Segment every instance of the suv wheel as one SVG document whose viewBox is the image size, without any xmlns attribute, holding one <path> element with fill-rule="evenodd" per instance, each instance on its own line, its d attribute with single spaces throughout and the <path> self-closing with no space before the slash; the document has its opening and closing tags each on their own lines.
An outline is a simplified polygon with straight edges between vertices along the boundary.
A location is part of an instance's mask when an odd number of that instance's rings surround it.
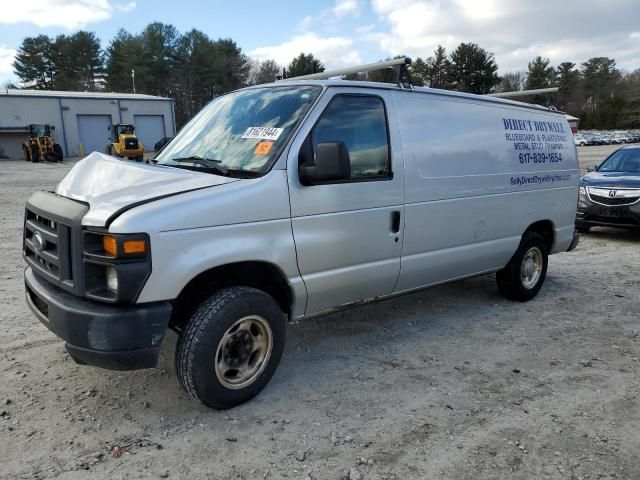
<svg viewBox="0 0 640 480">
<path fill-rule="evenodd" d="M 231 408 L 252 398 L 264 388 L 276 370 L 284 350 L 286 324 L 284 315 L 274 299 L 260 290 L 246 287 L 233 287 L 218 291 L 203 302 L 192 314 L 179 338 L 176 349 L 176 372 L 182 387 L 194 398 L 211 407 L 218 409 Z"/>
<path fill-rule="evenodd" d="M 546 275 L 548 264 L 548 249 L 544 239 L 540 234 L 533 232 L 526 232 L 523 237 L 516 252 L 508 264 L 501 270 L 497 272 L 496 277 L 499 290 L 505 298 L 522 302 L 530 300 L 536 296 L 542 286 Z"/>
</svg>

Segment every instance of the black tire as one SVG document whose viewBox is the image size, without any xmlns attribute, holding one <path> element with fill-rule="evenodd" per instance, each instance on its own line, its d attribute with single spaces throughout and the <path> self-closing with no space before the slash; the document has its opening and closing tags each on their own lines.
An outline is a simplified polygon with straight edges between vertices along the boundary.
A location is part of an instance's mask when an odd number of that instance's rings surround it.
<svg viewBox="0 0 640 480">
<path fill-rule="evenodd" d="M 46 152 L 44 156 L 46 161 L 49 162 L 55 162 L 57 161 L 54 152 Z"/>
<path fill-rule="evenodd" d="M 142 162 L 144 158 L 143 155 L 139 155 L 136 157 L 136 161 L 138 162 Z"/>
<path fill-rule="evenodd" d="M 30 149 L 23 145 L 23 150 L 25 158 L 25 160 L 29 162 L 31 161 L 30 154 Z"/>
<path fill-rule="evenodd" d="M 587 225 L 577 225 L 576 224 L 575 229 L 578 233 L 585 233 L 585 234 L 589 232 L 591 227 Z"/>
<path fill-rule="evenodd" d="M 501 270 L 497 272 L 496 276 L 498 288 L 500 292 L 505 298 L 522 302 L 528 301 L 532 299 L 537 295 L 545 280 L 548 264 L 548 248 L 544 239 L 540 234 L 533 232 L 526 232 L 523 237 L 517 250 L 507 265 Z M 532 285 L 526 285 L 523 279 L 523 264 L 527 256 L 531 251 L 534 256 L 540 255 L 541 266 L 537 279 Z"/>
<path fill-rule="evenodd" d="M 61 163 L 63 160 L 64 156 L 63 151 L 60 145 L 58 144 L 54 144 L 53 150 L 54 148 L 54 153 L 56 161 Z"/>
<path fill-rule="evenodd" d="M 36 146 L 32 146 L 30 150 L 30 159 L 32 163 L 36 163 L 40 161 L 40 155 L 39 148 Z"/>
<path fill-rule="evenodd" d="M 271 296 L 257 289 L 246 287 L 232 287 L 223 289 L 213 294 L 195 309 L 181 333 L 177 343 L 175 360 L 177 376 L 183 388 L 195 399 L 210 407 L 217 409 L 227 409 L 248 401 L 260 392 L 270 380 L 280 361 L 284 350 L 286 326 L 285 318 L 279 306 Z M 260 365 L 251 367 L 258 369 L 247 385 L 230 388 L 219 380 L 216 364 L 226 358 L 219 349 L 226 333 L 239 321 L 251 316 L 257 316 L 266 322 L 270 328 L 272 339 L 270 353 Z M 227 343 L 227 353 L 242 349 L 241 354 L 233 359 L 238 359 L 244 354 L 250 365 L 255 353 L 247 354 L 248 350 L 253 350 L 253 338 L 249 340 L 250 344 L 245 350 L 244 337 L 240 337 L 236 343 L 241 345 Z M 234 338 L 241 330 L 237 329 L 230 337 Z"/>
</svg>

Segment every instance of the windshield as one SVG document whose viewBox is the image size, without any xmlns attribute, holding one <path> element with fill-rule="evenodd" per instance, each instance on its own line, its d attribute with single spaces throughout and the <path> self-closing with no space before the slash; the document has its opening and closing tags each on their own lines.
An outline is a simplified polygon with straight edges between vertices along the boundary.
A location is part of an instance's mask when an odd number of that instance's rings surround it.
<svg viewBox="0 0 640 480">
<path fill-rule="evenodd" d="M 33 125 L 33 135 L 36 137 L 42 137 L 49 136 L 49 130 L 46 125 Z"/>
<path fill-rule="evenodd" d="M 598 169 L 599 172 L 617 172 L 640 173 L 640 148 L 632 148 L 630 149 L 622 149 L 615 152 L 600 165 Z"/>
<path fill-rule="evenodd" d="M 321 88 L 316 86 L 297 86 L 295 87 L 268 87 L 234 92 L 220 97 L 214 100 L 192 119 L 155 159 L 159 164 L 176 167 L 188 166 L 212 173 L 233 175 L 237 171 L 258 174 L 264 173 L 269 167 L 287 141 L 293 131 L 320 93 Z"/>
</svg>

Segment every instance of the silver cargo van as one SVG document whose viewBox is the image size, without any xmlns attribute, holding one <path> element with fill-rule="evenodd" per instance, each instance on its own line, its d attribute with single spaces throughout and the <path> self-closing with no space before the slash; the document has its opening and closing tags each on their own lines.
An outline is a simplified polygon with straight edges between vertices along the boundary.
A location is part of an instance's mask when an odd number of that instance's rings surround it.
<svg viewBox="0 0 640 480">
<path fill-rule="evenodd" d="M 178 378 L 189 395 L 214 408 L 228 408 L 252 398 L 269 382 L 283 354 L 286 322 L 467 277 L 496 272 L 498 289 L 509 299 L 527 301 L 535 297 L 544 282 L 549 255 L 574 249 L 579 238 L 574 232 L 579 180 L 576 149 L 565 116 L 550 109 L 494 98 L 410 86 L 334 80 L 301 79 L 248 88 L 216 98 L 199 113 L 149 165 L 126 162 L 95 152 L 76 164 L 53 192 L 35 192 L 27 202 L 24 235 L 26 298 L 33 312 L 50 330 L 65 340 L 68 352 L 79 363 L 121 370 L 154 367 L 168 327 L 179 333 L 175 361 Z"/>
</svg>

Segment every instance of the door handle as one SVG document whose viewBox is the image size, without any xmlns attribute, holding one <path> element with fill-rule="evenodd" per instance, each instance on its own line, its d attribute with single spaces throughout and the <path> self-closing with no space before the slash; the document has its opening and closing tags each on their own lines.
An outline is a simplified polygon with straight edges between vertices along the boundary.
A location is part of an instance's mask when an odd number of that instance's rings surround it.
<svg viewBox="0 0 640 480">
<path fill-rule="evenodd" d="M 392 234 L 398 234 L 400 229 L 400 224 L 401 216 L 400 211 L 392 211 L 391 213 L 390 226 L 390 230 Z"/>
</svg>

